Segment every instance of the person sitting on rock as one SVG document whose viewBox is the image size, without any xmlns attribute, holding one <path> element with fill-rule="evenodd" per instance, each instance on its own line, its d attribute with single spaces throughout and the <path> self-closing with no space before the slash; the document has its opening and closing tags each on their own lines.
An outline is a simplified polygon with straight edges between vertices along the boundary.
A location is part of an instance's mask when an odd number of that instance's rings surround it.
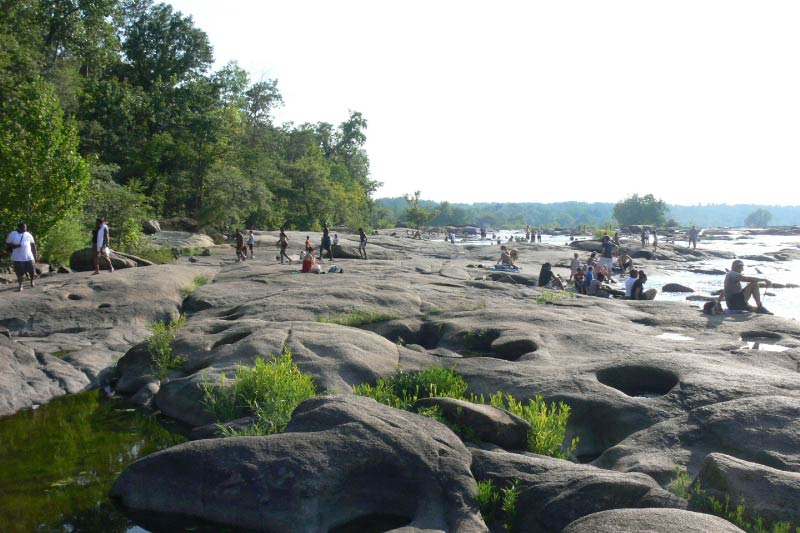
<svg viewBox="0 0 800 533">
<path fill-rule="evenodd" d="M 764 282 L 768 288 L 773 284 L 769 279 L 742 275 L 744 268 L 744 262 L 738 259 L 733 261 L 731 269 L 725 276 L 724 281 L 724 294 L 727 307 L 732 310 L 748 310 L 763 314 L 773 314 L 762 306 L 759 284 L 759 282 Z M 747 303 L 752 296 L 756 304 L 755 308 Z M 742 282 L 747 282 L 746 286 L 742 287 Z"/>
<path fill-rule="evenodd" d="M 578 268 L 575 274 L 574 279 L 576 293 L 581 294 L 586 294 L 585 279 L 585 275 L 582 267 L 578 267 Z"/>
<path fill-rule="evenodd" d="M 624 272 L 633 266 L 633 260 L 631 256 L 626 253 L 621 252 L 619 253 L 618 262 L 619 268 Z"/>
<path fill-rule="evenodd" d="M 304 273 L 321 273 L 321 268 L 315 261 L 314 253 L 313 249 L 307 253 L 304 258 L 301 271 Z"/>
<path fill-rule="evenodd" d="M 563 282 L 558 275 L 553 272 L 551 263 L 547 262 L 542 265 L 539 276 L 538 283 L 538 287 L 553 288 L 563 290 L 564 288 Z"/>
<path fill-rule="evenodd" d="M 638 271 L 635 269 L 631 269 L 629 272 L 629 277 L 625 281 L 625 299 L 632 299 L 632 289 L 634 284 L 638 278 Z"/>
<path fill-rule="evenodd" d="M 496 264 L 500 264 L 510 266 L 514 266 L 513 261 L 505 245 L 501 245 L 501 253 L 499 258 Z"/>
<path fill-rule="evenodd" d="M 598 262 L 597 257 L 597 253 L 592 251 L 589 257 L 586 262 L 586 266 L 589 267 L 589 266 L 593 267 L 597 266 Z"/>
<path fill-rule="evenodd" d="M 638 271 L 638 279 L 633 284 L 631 290 L 631 300 L 652 300 L 656 297 L 657 289 L 644 289 L 644 284 L 647 280 L 647 276 L 643 270 Z"/>
</svg>

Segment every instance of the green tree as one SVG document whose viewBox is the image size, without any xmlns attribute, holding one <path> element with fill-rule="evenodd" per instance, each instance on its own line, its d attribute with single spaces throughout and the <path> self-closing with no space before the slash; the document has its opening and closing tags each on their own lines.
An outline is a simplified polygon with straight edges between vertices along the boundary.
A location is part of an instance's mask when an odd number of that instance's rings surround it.
<svg viewBox="0 0 800 533">
<path fill-rule="evenodd" d="M 626 199 L 616 203 L 613 209 L 613 216 L 620 224 L 625 225 L 645 224 L 650 225 L 663 225 L 668 211 L 668 205 L 662 200 L 657 200 L 651 193 L 641 197 L 637 194 L 635 194 Z"/>
<path fill-rule="evenodd" d="M 425 226 L 427 222 L 436 216 L 436 211 L 432 208 L 421 205 L 421 191 L 415 191 L 413 196 L 405 194 L 404 199 L 407 205 L 405 213 L 407 224 L 419 230 Z"/>
<path fill-rule="evenodd" d="M 772 213 L 763 208 L 759 208 L 748 215 L 744 220 L 744 225 L 750 227 L 764 227 L 768 226 L 772 218 Z"/>
<path fill-rule="evenodd" d="M 87 163 L 78 153 L 78 135 L 73 121 L 65 120 L 59 102 L 51 85 L 41 79 L 33 82 L 21 84 L 18 91 L 8 97 L 0 106 L 0 205 L 0 227 L 7 228 L 14 227 L 16 221 L 25 220 L 35 236 L 44 237 L 50 228 L 81 205 L 86 193 L 89 176 Z"/>
</svg>

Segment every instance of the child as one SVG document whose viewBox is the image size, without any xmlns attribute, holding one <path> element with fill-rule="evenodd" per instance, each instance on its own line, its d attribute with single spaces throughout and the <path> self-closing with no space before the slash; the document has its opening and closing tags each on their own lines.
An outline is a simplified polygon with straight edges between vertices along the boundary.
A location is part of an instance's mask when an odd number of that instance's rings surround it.
<svg viewBox="0 0 800 533">
<path fill-rule="evenodd" d="M 306 238 L 305 245 L 305 249 L 307 253 L 307 254 L 312 251 L 313 251 L 313 247 L 310 240 L 310 236 L 307 236 Z"/>
<path fill-rule="evenodd" d="M 574 253 L 574 257 L 571 261 L 570 266 L 571 273 L 569 279 L 571 282 L 580 268 L 580 262 L 578 253 Z"/>
</svg>

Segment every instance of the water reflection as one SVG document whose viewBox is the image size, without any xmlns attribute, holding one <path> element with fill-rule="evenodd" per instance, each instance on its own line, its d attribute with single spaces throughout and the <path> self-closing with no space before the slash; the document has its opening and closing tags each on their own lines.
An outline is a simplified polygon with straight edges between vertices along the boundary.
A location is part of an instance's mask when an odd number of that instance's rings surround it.
<svg viewBox="0 0 800 533">
<path fill-rule="evenodd" d="M 97 390 L 55 399 L 35 410 L 24 411 L 0 420 L 0 531 L 97 531 L 112 532 L 141 531 L 114 507 L 108 498 L 108 491 L 119 473 L 135 459 L 187 440 L 156 417 L 126 407 L 117 400 L 110 400 Z"/>
</svg>

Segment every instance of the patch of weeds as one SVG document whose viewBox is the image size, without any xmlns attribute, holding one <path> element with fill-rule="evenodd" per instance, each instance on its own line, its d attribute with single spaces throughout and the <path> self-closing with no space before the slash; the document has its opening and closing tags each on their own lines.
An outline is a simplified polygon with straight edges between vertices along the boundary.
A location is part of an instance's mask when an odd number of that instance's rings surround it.
<svg viewBox="0 0 800 533">
<path fill-rule="evenodd" d="M 268 361 L 261 357 L 256 358 L 253 368 L 238 364 L 235 376 L 230 382 L 222 375 L 218 384 L 212 384 L 205 381 L 199 385 L 203 393 L 203 402 L 208 412 L 220 423 L 251 415 L 256 417 L 256 423 L 242 430 L 229 430 L 220 426 L 225 436 L 266 435 L 282 432 L 286 427 L 294 410 L 302 401 L 316 396 L 316 388 L 311 376 L 302 373 L 292 359 L 291 351 L 286 347 L 281 356 L 274 356 Z"/>
<path fill-rule="evenodd" d="M 566 299 L 572 299 L 576 298 L 575 293 L 562 290 L 558 291 L 545 289 L 542 293 L 534 296 L 534 299 L 537 304 L 541 304 L 554 303 Z"/>
<path fill-rule="evenodd" d="M 398 317 L 395 315 L 379 312 L 358 310 L 347 313 L 329 316 L 318 316 L 315 320 L 322 323 L 332 323 L 346 326 L 355 327 L 378 322 L 389 321 Z"/>
<path fill-rule="evenodd" d="M 474 311 L 483 309 L 487 307 L 487 305 L 485 301 L 484 301 L 471 305 L 466 305 L 462 306 L 457 309 L 459 311 Z"/>
<path fill-rule="evenodd" d="M 468 351 L 479 353 L 489 351 L 491 348 L 491 343 L 499 337 L 501 333 L 498 329 L 481 329 L 480 330 L 470 331 L 466 332 L 463 337 L 463 345 Z"/>
<path fill-rule="evenodd" d="M 210 281 L 207 277 L 199 275 L 194 277 L 193 281 L 188 285 L 183 288 L 183 297 L 185 298 L 187 297 L 200 287 L 208 284 Z"/>
<path fill-rule="evenodd" d="M 400 370 L 395 374 L 386 378 L 379 378 L 374 386 L 367 384 L 358 385 L 353 387 L 354 394 L 371 397 L 377 401 L 393 407 L 408 410 L 419 398 L 434 397 L 440 397 L 463 398 L 468 386 L 463 377 L 452 369 L 439 367 L 430 367 L 424 370 L 414 371 L 406 371 Z"/>
<path fill-rule="evenodd" d="M 154 263 L 161 264 L 170 263 L 174 261 L 175 259 L 172 248 L 168 246 L 163 245 L 161 246 L 146 246 L 138 247 L 130 251 L 130 253 Z"/>
<path fill-rule="evenodd" d="M 77 350 L 60 350 L 58 351 L 53 352 L 49 355 L 51 355 L 58 358 L 62 358 L 70 354 L 75 352 Z"/>
<path fill-rule="evenodd" d="M 203 248 L 199 247 L 184 247 L 180 249 L 180 254 L 183 256 L 190 256 L 201 255 L 203 250 Z"/>
<path fill-rule="evenodd" d="M 185 316 L 181 315 L 179 319 L 173 322 L 157 321 L 149 324 L 148 327 L 151 333 L 147 340 L 150 354 L 151 363 L 151 367 L 156 376 L 161 380 L 166 377 L 170 369 L 177 368 L 181 368 L 187 359 L 181 356 L 175 356 L 173 353 L 173 343 L 178 331 L 185 325 Z"/>
<path fill-rule="evenodd" d="M 800 533 L 800 525 L 795 527 L 791 522 L 785 521 L 774 522 L 769 524 L 761 516 L 754 516 L 747 512 L 746 501 L 742 497 L 736 505 L 732 505 L 730 495 L 726 494 L 722 500 L 710 495 L 701 487 L 699 481 L 692 484 L 687 471 L 676 464 L 675 469 L 675 479 L 669 484 L 669 490 L 675 495 L 688 500 L 693 510 L 715 515 L 727 520 L 748 533 L 791 533 L 794 529 L 795 533 Z"/>
<path fill-rule="evenodd" d="M 563 446 L 568 421 L 571 410 L 570 406 L 562 402 L 552 402 L 549 406 L 539 394 L 526 405 L 510 396 L 499 391 L 490 397 L 490 405 L 498 408 L 505 409 L 529 422 L 532 426 L 528 434 L 528 450 L 535 453 L 568 460 L 574 452 L 579 441 L 578 437 L 573 438 L 568 447 Z"/>
<path fill-rule="evenodd" d="M 495 486 L 493 480 L 489 479 L 487 480 L 478 481 L 478 501 L 481 514 L 485 523 L 490 526 L 497 520 L 499 514 L 502 510 L 503 524 L 504 530 L 508 532 L 512 532 L 517 530 L 516 524 L 517 518 L 517 505 L 520 493 L 520 484 L 518 479 L 512 479 L 506 487 L 502 488 Z"/>
<path fill-rule="evenodd" d="M 489 525 L 495 521 L 500 500 L 500 492 L 491 479 L 478 481 L 478 500 L 480 512 L 485 523 Z"/>
</svg>

